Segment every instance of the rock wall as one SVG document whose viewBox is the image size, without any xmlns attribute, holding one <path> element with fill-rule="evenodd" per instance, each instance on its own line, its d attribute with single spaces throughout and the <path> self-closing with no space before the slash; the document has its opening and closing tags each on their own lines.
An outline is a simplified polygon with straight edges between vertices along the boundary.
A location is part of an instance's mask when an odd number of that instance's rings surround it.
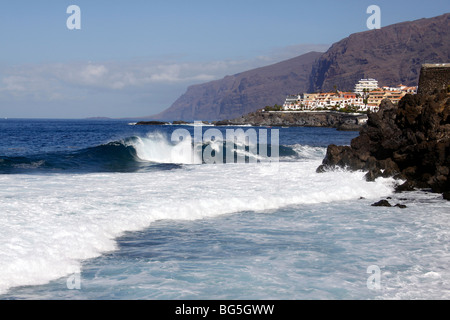
<svg viewBox="0 0 450 320">
<path fill-rule="evenodd" d="M 433 94 L 434 90 L 445 90 L 450 84 L 450 62 L 445 64 L 425 64 L 422 66 L 419 81 L 419 87 L 418 94 Z"/>
</svg>

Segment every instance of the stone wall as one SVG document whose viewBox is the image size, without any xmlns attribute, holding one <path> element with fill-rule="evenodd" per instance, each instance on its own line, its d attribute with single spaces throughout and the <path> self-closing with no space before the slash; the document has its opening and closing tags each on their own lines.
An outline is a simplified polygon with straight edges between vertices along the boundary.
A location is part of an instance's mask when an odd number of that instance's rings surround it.
<svg viewBox="0 0 450 320">
<path fill-rule="evenodd" d="M 420 77 L 419 82 L 418 94 L 433 94 L 434 89 L 446 89 L 450 84 L 450 63 L 444 63 L 442 64 L 426 64 L 422 65 Z"/>
</svg>

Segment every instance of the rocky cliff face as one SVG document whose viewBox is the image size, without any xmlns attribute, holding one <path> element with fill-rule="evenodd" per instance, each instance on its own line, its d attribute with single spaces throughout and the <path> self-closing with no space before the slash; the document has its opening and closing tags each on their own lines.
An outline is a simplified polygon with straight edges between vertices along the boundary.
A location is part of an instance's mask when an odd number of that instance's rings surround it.
<svg viewBox="0 0 450 320">
<path fill-rule="evenodd" d="M 420 70 L 423 63 L 437 63 L 450 61 L 450 12 L 437 17 L 396 24 L 379 29 L 354 34 L 336 43 L 324 54 L 313 52 L 274 65 L 245 72 L 208 83 L 192 86 L 167 110 L 153 117 L 153 119 L 174 120 L 214 120 L 231 119 L 255 111 L 268 105 L 282 104 L 288 94 L 333 90 L 335 85 L 339 90 L 353 90 L 356 82 L 363 78 L 376 78 L 381 85 L 396 85 L 401 84 L 413 86 L 418 85 Z"/>
<path fill-rule="evenodd" d="M 254 111 L 267 105 L 282 104 L 288 94 L 305 92 L 309 85 L 309 77 L 313 64 L 322 53 L 311 52 L 304 55 L 272 65 L 225 77 L 224 79 L 189 87 L 186 93 L 179 98 L 169 109 L 153 117 L 154 119 L 195 121 L 196 120 L 209 120 L 230 119 Z"/>
<path fill-rule="evenodd" d="M 381 176 L 386 177 L 392 176 L 408 181 L 398 189 L 405 190 L 413 188 L 430 188 L 435 192 L 444 193 L 444 197 L 449 197 L 450 185 L 450 127 L 450 93 L 443 91 L 432 95 L 407 95 L 396 106 L 387 100 L 383 101 L 379 112 L 369 114 L 367 126 L 361 130 L 360 136 L 351 141 L 351 146 L 342 146 L 330 145 L 322 165 L 318 169 L 318 173 L 337 166 L 355 170 L 367 170 L 366 179 L 371 180 Z"/>
<path fill-rule="evenodd" d="M 309 91 L 331 91 L 336 85 L 339 90 L 353 90 L 355 83 L 359 80 L 365 78 L 376 78 L 381 85 L 395 85 L 402 84 L 412 86 L 417 86 L 421 67 L 423 63 L 445 62 L 450 61 L 450 38 L 449 34 L 450 26 L 450 12 L 437 17 L 396 24 L 379 29 L 354 34 L 334 44 L 317 62 L 314 66 L 311 75 Z"/>
</svg>

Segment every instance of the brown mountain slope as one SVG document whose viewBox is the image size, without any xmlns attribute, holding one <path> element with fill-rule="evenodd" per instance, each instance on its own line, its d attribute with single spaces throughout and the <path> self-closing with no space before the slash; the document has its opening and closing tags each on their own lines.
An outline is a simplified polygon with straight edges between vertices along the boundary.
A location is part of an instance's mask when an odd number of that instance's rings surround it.
<svg viewBox="0 0 450 320">
<path fill-rule="evenodd" d="M 362 78 L 376 78 L 380 85 L 397 85 L 401 83 L 405 85 L 417 86 L 421 65 L 427 63 L 450 62 L 450 13 L 432 18 L 405 22 L 384 27 L 378 30 L 372 30 L 354 34 L 336 43 L 324 54 L 313 52 L 269 66 L 248 71 L 204 84 L 191 86 L 168 110 L 150 118 L 168 120 L 215 120 L 232 119 L 257 110 L 267 105 L 282 104 L 288 94 L 304 92 L 331 91 L 336 86 L 339 90 L 353 90 L 355 83 Z"/>
<path fill-rule="evenodd" d="M 210 120 L 231 119 L 250 112 L 268 105 L 280 104 L 284 102 L 286 95 L 293 93 L 298 93 L 306 91 L 309 85 L 309 78 L 313 64 L 323 53 L 311 52 L 301 56 L 268 66 L 255 69 L 214 81 L 189 87 L 186 93 L 179 98 L 170 108 L 159 114 L 152 117 L 153 119 L 176 120 Z"/>
<path fill-rule="evenodd" d="M 437 17 L 396 24 L 379 29 L 354 34 L 336 43 L 317 61 L 312 71 L 309 91 L 328 91 L 333 89 L 335 85 L 341 90 L 352 90 L 359 79 L 366 78 L 374 78 L 378 80 L 380 85 L 397 85 L 401 83 L 405 85 L 416 86 L 418 82 L 421 65 L 425 63 L 446 62 L 450 61 L 450 12 Z"/>
</svg>

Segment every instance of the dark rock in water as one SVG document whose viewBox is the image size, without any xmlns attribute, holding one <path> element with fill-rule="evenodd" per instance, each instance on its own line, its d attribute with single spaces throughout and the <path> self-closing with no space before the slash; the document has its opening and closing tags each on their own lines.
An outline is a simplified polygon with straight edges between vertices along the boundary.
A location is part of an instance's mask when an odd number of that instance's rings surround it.
<svg viewBox="0 0 450 320">
<path fill-rule="evenodd" d="M 443 193 L 443 197 L 445 200 L 449 200 L 450 202 L 450 192 L 445 192 Z"/>
<path fill-rule="evenodd" d="M 377 202 L 371 205 L 371 206 L 378 207 L 393 207 L 390 203 L 389 202 L 388 200 L 381 200 Z M 398 207 L 399 208 L 403 209 L 407 208 L 407 206 L 402 204 L 396 204 L 394 207 Z M 387 198 L 390 199 L 390 198 L 391 197 Z"/>
<path fill-rule="evenodd" d="M 362 126 L 360 124 L 356 123 L 344 123 L 337 126 L 337 128 L 338 131 L 357 131 L 361 130 Z"/>
<path fill-rule="evenodd" d="M 428 188 L 437 193 L 450 192 L 450 93 L 444 90 L 431 95 L 406 95 L 397 105 L 393 105 L 389 100 L 385 100 L 381 103 L 379 113 L 369 113 L 367 125 L 360 130 L 360 135 L 351 142 L 351 146 L 342 146 L 330 145 L 322 164 L 316 171 L 322 172 L 337 166 L 353 170 L 367 170 L 366 179 L 371 182 L 379 177 L 393 177 L 407 182 L 397 187 L 397 192 Z"/>
<path fill-rule="evenodd" d="M 373 204 L 372 205 L 372 206 L 379 207 L 383 206 L 384 207 L 392 207 L 392 205 L 386 200 L 380 200 L 380 201 Z"/>
<path fill-rule="evenodd" d="M 402 184 L 397 186 L 395 190 L 395 192 L 399 193 L 402 192 L 409 191 L 413 191 L 415 190 L 414 183 L 410 181 L 406 181 L 406 182 Z"/>
<path fill-rule="evenodd" d="M 255 112 L 250 113 L 241 117 L 229 120 L 224 120 L 213 122 L 217 126 L 235 125 L 270 126 L 283 126 L 306 127 L 331 127 L 339 129 L 337 130 L 360 131 L 364 123 L 367 119 L 367 116 L 363 114 L 357 114 L 357 115 L 331 111 L 325 112 L 318 111 L 316 112 L 263 112 L 262 109 Z"/>
<path fill-rule="evenodd" d="M 138 125 L 165 125 L 169 124 L 168 122 L 152 121 L 142 121 L 135 124 Z"/>
</svg>

